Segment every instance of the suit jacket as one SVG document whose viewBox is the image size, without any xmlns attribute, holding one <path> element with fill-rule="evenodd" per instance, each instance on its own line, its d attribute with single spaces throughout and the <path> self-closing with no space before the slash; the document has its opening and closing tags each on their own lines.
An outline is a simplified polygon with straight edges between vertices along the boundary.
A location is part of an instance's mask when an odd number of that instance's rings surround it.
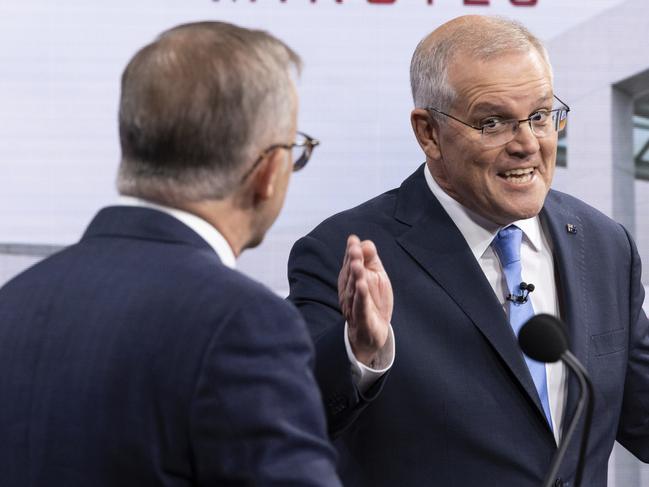
<svg viewBox="0 0 649 487">
<path fill-rule="evenodd" d="M 8 283 L 0 292 L 0 483 L 3 487 L 200 486 L 339 486 L 333 462 L 335 454 L 327 439 L 321 400 L 312 372 L 312 344 L 298 311 L 264 287 L 223 265 L 213 250 L 191 229 L 167 214 L 147 208 L 113 207 L 100 210 L 79 243 L 43 261 Z"/>
<path fill-rule="evenodd" d="M 327 220 L 295 244 L 289 260 L 290 298 L 302 311 L 316 343 L 316 375 L 322 390 L 331 432 L 340 453 L 340 474 L 345 484 L 355 486 L 540 486 L 557 446 L 543 414 L 530 374 L 504 311 L 462 235 L 426 185 L 422 166 L 399 187 Z M 608 458 L 616 438 L 642 460 L 649 461 L 649 323 L 641 308 L 645 292 L 640 281 L 640 261 L 633 242 L 623 227 L 587 205 L 560 192 L 550 191 L 541 214 L 542 225 L 552 240 L 562 317 L 567 324 L 571 350 L 586 367 L 594 383 L 596 400 L 583 486 L 606 486 Z M 395 363 L 389 373 L 363 395 L 353 385 L 343 339 L 343 323 L 338 304 L 336 281 L 349 233 L 374 241 L 393 286 L 395 301 L 392 323 L 396 345 Z M 556 485 L 566 485 L 574 477 L 581 430 L 577 431 Z M 565 413 L 571 416 L 577 402 L 578 384 L 570 380 Z M 567 224 L 575 225 L 576 233 L 567 232 Z"/>
</svg>

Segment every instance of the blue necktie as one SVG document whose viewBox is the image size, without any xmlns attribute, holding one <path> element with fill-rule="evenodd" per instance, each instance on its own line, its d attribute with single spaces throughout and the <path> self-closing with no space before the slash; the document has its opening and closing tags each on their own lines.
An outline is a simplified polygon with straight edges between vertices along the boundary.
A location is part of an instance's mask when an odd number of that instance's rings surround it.
<svg viewBox="0 0 649 487">
<path fill-rule="evenodd" d="M 522 282 L 520 252 L 522 237 L 522 231 L 518 227 L 511 225 L 499 231 L 492 243 L 492 247 L 498 256 L 506 279 L 508 289 L 512 296 L 521 295 L 520 284 Z M 545 364 L 533 360 L 528 357 L 524 356 L 527 365 L 537 390 L 548 423 L 552 429 L 551 413 L 549 405 L 547 383 L 546 379 Z M 534 314 L 532 303 L 529 296 L 524 302 L 515 302 L 508 299 L 509 318 L 511 327 L 517 337 L 520 329 Z"/>
</svg>

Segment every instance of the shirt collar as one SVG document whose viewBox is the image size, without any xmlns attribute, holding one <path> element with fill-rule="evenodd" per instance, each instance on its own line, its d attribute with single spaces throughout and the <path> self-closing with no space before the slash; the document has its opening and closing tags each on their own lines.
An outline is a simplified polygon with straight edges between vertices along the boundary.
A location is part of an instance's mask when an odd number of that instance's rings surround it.
<svg viewBox="0 0 649 487">
<path fill-rule="evenodd" d="M 118 204 L 122 206 L 130 206 L 150 208 L 166 213 L 180 221 L 190 228 L 206 241 L 219 257 L 223 264 L 230 268 L 235 268 L 236 264 L 236 259 L 233 251 L 227 241 L 219 231 L 213 226 L 203 219 L 191 213 L 178 209 L 155 203 L 139 198 L 121 195 L 118 199 Z"/>
<path fill-rule="evenodd" d="M 480 259 L 502 227 L 493 223 L 465 207 L 445 192 L 434 179 L 426 163 L 424 168 L 425 178 L 430 190 L 462 234 L 476 259 Z M 511 223 L 520 228 L 534 250 L 539 251 L 542 247 L 542 232 L 538 216 Z"/>
</svg>

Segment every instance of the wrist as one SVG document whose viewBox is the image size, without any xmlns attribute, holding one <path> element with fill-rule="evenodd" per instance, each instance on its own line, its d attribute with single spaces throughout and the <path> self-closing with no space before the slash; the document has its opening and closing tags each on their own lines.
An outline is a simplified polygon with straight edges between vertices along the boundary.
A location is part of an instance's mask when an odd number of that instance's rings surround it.
<svg viewBox="0 0 649 487">
<path fill-rule="evenodd" d="M 376 368 L 378 360 L 378 351 L 364 351 L 360 350 L 351 343 L 350 343 L 353 353 L 357 360 L 364 365 L 372 369 Z"/>
</svg>

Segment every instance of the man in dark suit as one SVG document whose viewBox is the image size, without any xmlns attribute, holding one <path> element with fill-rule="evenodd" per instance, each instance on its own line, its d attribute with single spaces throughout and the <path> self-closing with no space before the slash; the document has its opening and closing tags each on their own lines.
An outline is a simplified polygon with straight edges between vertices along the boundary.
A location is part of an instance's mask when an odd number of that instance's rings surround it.
<svg viewBox="0 0 649 487">
<path fill-rule="evenodd" d="M 0 291 L 0 483 L 4 487 L 47 486 L 338 486 L 333 451 L 328 442 L 320 396 L 312 372 L 313 350 L 305 325 L 294 307 L 232 268 L 240 252 L 259 243 L 281 209 L 291 172 L 303 166 L 317 141 L 296 133 L 297 99 L 292 74 L 301 62 L 291 49 L 269 34 L 214 22 L 183 25 L 168 31 L 136 54 L 123 73 L 119 121 L 122 153 L 118 184 L 122 204 L 100 210 L 79 242 L 19 275 Z"/>
<path fill-rule="evenodd" d="M 561 363 L 543 365 L 522 355 L 515 336 L 529 316 L 543 312 L 564 318 L 572 350 L 587 368 L 595 387 L 594 421 L 588 444 L 583 486 L 606 486 L 608 458 L 616 439 L 643 461 L 649 461 L 649 323 L 642 309 L 644 296 L 637 250 L 624 228 L 582 202 L 550 189 L 555 163 L 558 133 L 565 125 L 569 108 L 554 96 L 551 67 L 544 47 L 522 25 L 501 19 L 467 15 L 441 26 L 418 45 L 411 63 L 411 79 L 415 106 L 410 121 L 427 161 L 397 188 L 329 219 L 295 244 L 289 262 L 290 299 L 302 310 L 317 345 L 316 376 L 323 392 L 330 430 L 340 454 L 340 476 L 348 485 L 374 487 L 439 485 L 539 487 L 577 402 L 577 389 Z M 577 431 L 554 485 L 573 485 L 581 430 Z M 535 283 L 535 292 L 520 288 L 521 281 Z"/>
</svg>

